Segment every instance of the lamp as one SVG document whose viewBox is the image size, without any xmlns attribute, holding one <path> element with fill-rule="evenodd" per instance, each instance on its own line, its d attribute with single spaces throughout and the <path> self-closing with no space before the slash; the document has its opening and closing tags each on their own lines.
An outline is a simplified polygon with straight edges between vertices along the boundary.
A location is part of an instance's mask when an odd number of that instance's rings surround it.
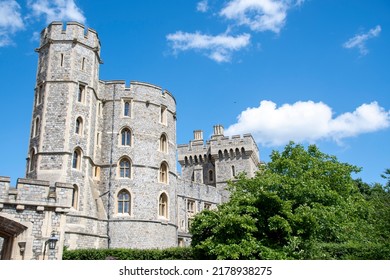
<svg viewBox="0 0 390 280">
<path fill-rule="evenodd" d="M 46 248 L 48 244 L 49 247 L 49 250 L 54 250 L 56 246 L 57 240 L 58 242 L 58 237 L 56 236 L 54 230 L 51 234 L 51 235 L 48 240 L 45 241 L 44 251 L 43 255 L 43 259 L 45 259 Z"/>
<path fill-rule="evenodd" d="M 24 255 L 26 244 L 26 242 L 18 242 L 18 245 L 20 249 L 20 253 L 22 257 L 22 261 L 24 259 Z"/>
<path fill-rule="evenodd" d="M 56 246 L 57 240 L 58 242 L 58 237 L 56 237 L 54 231 L 53 231 L 50 237 L 45 243 L 45 244 L 48 243 L 49 247 L 50 250 L 54 250 Z"/>
</svg>

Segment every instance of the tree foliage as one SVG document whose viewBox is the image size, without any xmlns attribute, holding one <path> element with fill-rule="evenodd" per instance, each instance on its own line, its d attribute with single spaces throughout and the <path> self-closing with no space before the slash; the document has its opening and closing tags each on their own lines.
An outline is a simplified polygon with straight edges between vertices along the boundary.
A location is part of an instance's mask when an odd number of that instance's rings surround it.
<svg viewBox="0 0 390 280">
<path fill-rule="evenodd" d="M 322 153 L 315 145 L 309 145 L 306 150 L 302 145 L 291 143 L 281 152 L 272 151 L 270 163 L 260 167 L 254 178 L 247 178 L 243 173 L 230 185 L 231 197 L 229 202 L 221 205 L 215 211 L 203 211 L 195 217 L 191 228 L 193 249 L 198 258 L 223 259 L 318 259 L 339 258 L 336 247 L 349 252 L 371 245 L 377 247 L 380 238 L 378 223 L 379 216 L 373 215 L 375 209 L 383 209 L 384 200 L 375 199 L 371 194 L 365 194 L 351 175 L 360 171 L 358 167 L 338 161 L 336 157 Z M 385 228 L 380 231 L 386 232 Z"/>
</svg>

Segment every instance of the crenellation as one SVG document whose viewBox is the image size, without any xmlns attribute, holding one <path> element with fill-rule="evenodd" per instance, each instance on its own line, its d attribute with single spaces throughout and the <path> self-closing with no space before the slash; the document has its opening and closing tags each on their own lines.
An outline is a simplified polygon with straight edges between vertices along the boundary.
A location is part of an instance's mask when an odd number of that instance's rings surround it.
<svg viewBox="0 0 390 280">
<path fill-rule="evenodd" d="M 194 139 L 184 145 L 176 144 L 176 100 L 172 93 L 162 87 L 145 82 L 117 80 L 104 81 L 99 78 L 100 56 L 100 43 L 97 32 L 75 22 L 53 22 L 42 31 L 38 54 L 37 79 L 34 91 L 35 98 L 32 111 L 31 132 L 26 167 L 26 178 L 18 179 L 16 188 L 10 188 L 10 177 L 0 177 L 0 223 L 4 221 L 15 225 L 15 229 L 6 233 L 16 237 L 13 242 L 26 241 L 28 249 L 24 259 L 60 259 L 64 245 L 70 249 L 85 248 L 165 248 L 190 244 L 189 226 L 194 215 L 204 209 L 216 209 L 218 205 L 228 199 L 229 194 L 226 190 L 227 181 L 234 180 L 239 171 L 253 174 L 258 157 L 258 149 L 252 137 L 247 134 L 229 137 L 224 135 L 223 125 L 216 125 L 211 139 L 203 139 L 203 130 L 194 130 Z M 43 243 L 54 233 L 59 239 L 58 249 L 42 256 Z M 10 252 L 6 258 L 21 259 L 20 255 Z M 177 158 L 183 171 L 180 177 L 176 167 Z"/>
</svg>

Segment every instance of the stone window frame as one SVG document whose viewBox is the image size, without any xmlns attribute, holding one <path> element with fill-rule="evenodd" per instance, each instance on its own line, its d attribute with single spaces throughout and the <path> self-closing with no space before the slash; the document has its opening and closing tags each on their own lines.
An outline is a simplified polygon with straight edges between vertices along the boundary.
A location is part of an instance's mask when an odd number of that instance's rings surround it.
<svg viewBox="0 0 390 280">
<path fill-rule="evenodd" d="M 126 147 L 132 147 L 133 145 L 133 132 L 131 128 L 127 126 L 125 126 L 121 128 L 119 134 L 118 132 L 118 136 L 119 146 Z M 129 137 L 130 137 L 128 145 L 123 143 L 124 137 L 123 139 L 124 135 L 123 133 L 127 130 L 129 133 Z M 126 141 L 126 138 L 125 139 Z"/>
<path fill-rule="evenodd" d="M 34 119 L 33 123 L 33 127 L 32 138 L 34 138 L 38 136 L 40 131 L 40 117 L 38 116 Z"/>
<path fill-rule="evenodd" d="M 161 191 L 158 196 L 158 217 L 161 218 L 168 220 L 169 220 L 169 197 L 166 191 Z"/>
<path fill-rule="evenodd" d="M 166 133 L 162 133 L 159 140 L 159 151 L 166 154 L 168 153 L 168 137 Z"/>
<path fill-rule="evenodd" d="M 133 118 L 133 99 L 131 98 L 123 98 L 121 102 L 122 102 L 122 117 L 127 118 Z M 128 108 L 127 106 L 128 103 Z"/>
<path fill-rule="evenodd" d="M 36 162 L 37 158 L 36 156 L 37 152 L 35 147 L 32 147 L 30 150 L 29 154 L 28 163 L 28 172 L 33 172 L 36 168 Z"/>
<path fill-rule="evenodd" d="M 72 198 L 71 205 L 73 209 L 78 210 L 79 202 L 79 188 L 77 184 L 74 184 L 73 187 L 72 194 Z"/>
<path fill-rule="evenodd" d="M 133 177 L 133 173 L 132 175 L 133 170 L 132 165 L 132 161 L 130 157 L 126 156 L 122 156 L 118 161 L 117 168 L 117 175 L 119 179 L 132 179 Z M 129 162 L 129 166 L 122 166 L 122 162 L 125 162 L 123 161 L 127 161 Z M 128 173 L 128 177 L 124 175 Z M 125 171 L 128 170 L 127 172 Z"/>
<path fill-rule="evenodd" d="M 76 119 L 75 124 L 75 134 L 82 136 L 84 131 L 84 122 L 82 117 L 80 116 L 79 115 Z"/>
<path fill-rule="evenodd" d="M 169 166 L 167 162 L 166 161 L 162 161 L 159 168 L 158 177 L 158 182 L 161 183 L 165 184 L 169 184 Z"/>
<path fill-rule="evenodd" d="M 80 147 L 76 147 L 73 152 L 72 155 L 72 169 L 75 170 L 81 170 L 81 163 L 83 152 L 82 154 L 82 149 Z"/>
<path fill-rule="evenodd" d="M 93 177 L 95 180 L 100 179 L 101 170 L 100 166 L 94 166 L 93 171 Z"/>
<path fill-rule="evenodd" d="M 121 187 L 123 188 L 118 189 L 115 195 L 115 215 L 122 217 L 126 216 L 131 217 L 133 216 L 133 196 L 132 191 L 125 187 Z M 124 194 L 128 195 L 128 198 L 124 199 L 120 199 L 120 194 Z M 125 212 L 126 207 L 129 208 Z M 119 208 L 121 207 L 121 211 L 118 210 L 120 210 Z M 124 205 L 128 204 L 127 205 L 127 206 Z"/>
<path fill-rule="evenodd" d="M 85 104 L 86 101 L 86 97 L 87 85 L 79 81 L 77 89 L 77 94 L 76 98 L 77 102 L 81 104 Z"/>
<path fill-rule="evenodd" d="M 212 204 L 210 203 L 204 202 L 203 207 L 204 210 L 211 210 L 212 208 Z"/>
<path fill-rule="evenodd" d="M 37 85 L 36 91 L 36 95 L 35 106 L 38 107 L 41 103 L 42 105 L 43 99 L 44 87 L 44 83 L 41 83 Z"/>
<path fill-rule="evenodd" d="M 167 114 L 168 116 L 168 111 L 167 106 L 163 105 L 160 105 L 160 109 L 159 120 L 160 124 L 162 124 L 166 126 L 168 125 L 167 118 L 168 120 Z"/>
<path fill-rule="evenodd" d="M 197 211 L 197 209 L 196 204 L 197 204 L 196 200 L 192 199 L 187 199 L 186 206 L 187 215 L 189 219 L 196 215 Z"/>
</svg>

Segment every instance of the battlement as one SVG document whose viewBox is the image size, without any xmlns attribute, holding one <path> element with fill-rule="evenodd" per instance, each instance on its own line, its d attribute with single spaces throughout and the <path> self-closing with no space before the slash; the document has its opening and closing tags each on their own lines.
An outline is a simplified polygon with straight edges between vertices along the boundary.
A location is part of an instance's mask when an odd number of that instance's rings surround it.
<svg viewBox="0 0 390 280">
<path fill-rule="evenodd" d="M 49 181 L 18 178 L 16 187 L 11 187 L 10 182 L 10 177 L 0 176 L 0 208 L 3 208 L 5 204 L 9 204 L 16 205 L 16 210 L 24 210 L 26 206 L 36 206 L 38 211 L 43 211 L 46 207 L 55 208 L 55 212 L 68 212 L 71 206 L 72 200 L 72 195 L 74 187 L 70 184 L 56 182 L 54 185 L 50 185 Z"/>
<path fill-rule="evenodd" d="M 80 43 L 95 50 L 100 51 L 101 44 L 97 33 L 95 30 L 88 28 L 81 24 L 77 22 L 65 22 L 67 23 L 59 22 L 53 22 L 41 31 L 41 36 L 40 45 L 41 47 L 48 43 L 52 41 L 71 41 L 75 43 Z"/>
</svg>

